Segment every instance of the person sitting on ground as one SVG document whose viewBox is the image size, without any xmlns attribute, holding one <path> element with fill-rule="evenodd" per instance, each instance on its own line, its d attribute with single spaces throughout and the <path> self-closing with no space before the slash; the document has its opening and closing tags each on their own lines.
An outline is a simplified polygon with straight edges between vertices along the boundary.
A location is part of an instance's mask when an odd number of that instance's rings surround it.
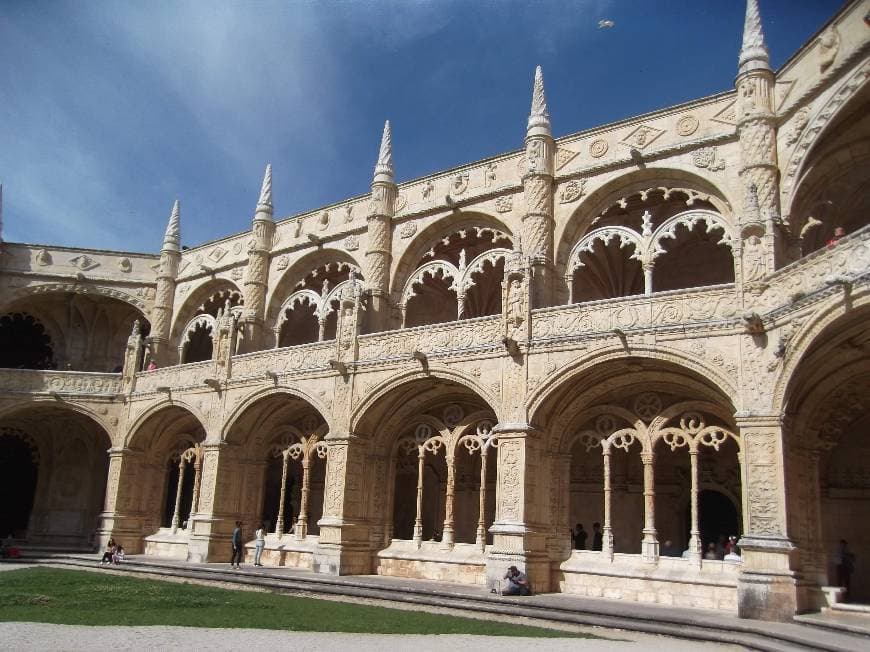
<svg viewBox="0 0 870 652">
<path fill-rule="evenodd" d="M 125 552 L 123 546 L 117 544 L 115 552 L 113 556 L 113 563 L 117 565 L 124 561 L 125 557 Z"/>
<path fill-rule="evenodd" d="M 21 557 L 20 549 L 14 545 L 13 535 L 10 532 L 0 545 L 0 555 L 2 558 L 13 559 L 17 559 Z"/>
<path fill-rule="evenodd" d="M 110 538 L 106 545 L 106 549 L 103 554 L 101 564 L 105 564 L 112 563 L 114 555 L 116 552 L 116 544 L 114 539 Z"/>
<path fill-rule="evenodd" d="M 526 596 L 531 595 L 530 585 L 526 574 L 518 570 L 517 566 L 511 565 L 504 577 L 507 583 L 502 595 L 521 595 Z"/>
</svg>

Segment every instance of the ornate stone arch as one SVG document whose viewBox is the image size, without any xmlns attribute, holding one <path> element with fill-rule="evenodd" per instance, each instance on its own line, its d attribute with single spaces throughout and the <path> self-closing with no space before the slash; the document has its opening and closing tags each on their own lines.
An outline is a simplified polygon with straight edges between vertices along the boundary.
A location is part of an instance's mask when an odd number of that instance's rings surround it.
<svg viewBox="0 0 870 652">
<path fill-rule="evenodd" d="M 406 246 L 403 252 L 394 263 L 391 279 L 391 293 L 394 303 L 399 303 L 402 291 L 406 287 L 409 277 L 426 252 L 434 243 L 450 234 L 463 230 L 472 230 L 477 229 L 499 233 L 512 241 L 513 235 L 512 231 L 503 221 L 487 213 L 467 211 L 459 211 L 446 214 L 428 226 L 415 236 Z"/>
<path fill-rule="evenodd" d="M 771 407 L 772 413 L 780 414 L 786 408 L 787 394 L 807 353 L 818 343 L 834 324 L 855 314 L 866 314 L 870 305 L 870 290 L 850 293 L 849 302 L 844 302 L 839 288 L 798 330 L 787 347 L 781 369 L 775 381 L 771 395 Z"/>
<path fill-rule="evenodd" d="M 361 421 L 379 400 L 401 386 L 416 380 L 437 378 L 454 382 L 476 394 L 493 412 L 500 421 L 500 402 L 496 399 L 472 377 L 457 370 L 440 364 L 432 364 L 427 371 L 421 370 L 409 370 L 400 372 L 382 381 L 363 395 L 352 412 L 350 418 L 350 432 L 356 432 Z"/>
<path fill-rule="evenodd" d="M 724 244 L 730 248 L 733 256 L 734 243 L 738 239 L 735 226 L 731 224 L 720 214 L 707 210 L 689 210 L 673 216 L 664 221 L 652 234 L 647 245 L 646 255 L 650 261 L 658 256 L 666 253 L 661 244 L 662 240 L 676 238 L 676 228 L 682 225 L 691 230 L 696 224 L 703 222 L 708 233 L 718 229 L 722 230 L 723 236 L 718 244 Z"/>
<path fill-rule="evenodd" d="M 14 418 L 16 413 L 39 407 L 40 406 L 64 409 L 88 418 L 94 422 L 106 435 L 107 439 L 114 445 L 119 434 L 116 426 L 108 422 L 108 415 L 100 414 L 91 407 L 80 403 L 74 400 L 64 400 L 60 407 L 57 400 L 49 396 L 30 396 L 27 402 L 0 406 L 0 419 Z"/>
<path fill-rule="evenodd" d="M 351 253 L 337 249 L 325 248 L 307 252 L 287 266 L 274 283 L 267 297 L 266 304 L 266 321 L 274 330 L 276 323 L 282 314 L 289 297 L 296 293 L 295 285 L 313 270 L 330 263 L 338 265 L 340 269 L 349 273 L 352 269 L 358 279 L 363 280 L 362 268 L 359 262 Z"/>
<path fill-rule="evenodd" d="M 82 283 L 71 281 L 67 282 L 61 281 L 60 282 L 50 283 L 14 289 L 6 295 L 0 304 L 0 312 L 6 311 L 9 307 L 22 300 L 35 295 L 54 293 L 68 293 L 82 295 L 96 295 L 102 297 L 111 298 L 126 303 L 139 312 L 143 321 L 149 312 L 149 305 L 141 298 L 117 288 L 88 282 Z"/>
<path fill-rule="evenodd" d="M 785 215 L 790 217 L 796 192 L 807 173 L 806 163 L 810 158 L 809 154 L 816 149 L 816 145 L 824 140 L 831 126 L 849 103 L 867 84 L 870 77 L 870 63 L 864 58 L 845 76 L 829 99 L 818 107 L 807 119 L 787 162 L 782 168 L 783 172 L 781 186 L 782 205 L 787 208 Z"/>
<path fill-rule="evenodd" d="M 238 296 L 238 304 L 243 303 L 243 292 L 232 280 L 221 278 L 206 280 L 190 292 L 186 300 L 182 302 L 173 316 L 173 325 L 171 331 L 171 341 L 178 342 L 182 336 L 186 327 L 193 317 L 198 314 L 198 308 L 216 294 L 221 293 L 227 293 Z"/>
<path fill-rule="evenodd" d="M 684 200 L 690 210 L 698 199 L 709 202 L 728 220 L 734 219 L 732 207 L 735 198 L 730 198 L 725 191 L 707 178 L 675 168 L 655 168 L 651 167 L 627 173 L 610 180 L 583 199 L 564 222 L 564 226 L 555 233 L 557 266 L 564 267 L 570 259 L 570 252 L 581 239 L 593 229 L 595 218 L 609 207 L 617 204 L 624 198 L 666 188 L 674 196 Z"/>
<path fill-rule="evenodd" d="M 297 386 L 281 386 L 255 390 L 241 398 L 233 407 L 227 416 L 219 432 L 220 441 L 226 441 L 228 434 L 237 423 L 242 415 L 252 406 L 263 399 L 275 396 L 286 396 L 303 401 L 312 407 L 325 422 L 328 432 L 334 432 L 331 420 L 331 412 L 327 410 L 321 401 L 314 396 Z"/>
<path fill-rule="evenodd" d="M 614 344 L 596 349 L 582 355 L 548 375 L 538 387 L 529 393 L 525 408 L 530 423 L 537 423 L 538 413 L 550 398 L 573 380 L 586 374 L 595 367 L 608 362 L 635 358 L 666 362 L 674 366 L 675 370 L 684 369 L 699 378 L 703 378 L 710 383 L 720 397 L 727 397 L 733 402 L 737 400 L 738 394 L 734 379 L 727 378 L 720 369 L 682 351 L 661 346 L 632 345 L 630 354 L 626 354 L 624 347 Z"/>
<path fill-rule="evenodd" d="M 136 416 L 128 428 L 122 446 L 126 448 L 134 448 L 138 443 L 138 439 L 146 435 L 141 433 L 143 428 L 151 418 L 168 408 L 179 408 L 189 413 L 206 434 L 207 439 L 209 434 L 208 419 L 202 414 L 198 408 L 181 398 L 164 398 L 148 407 Z"/>
</svg>

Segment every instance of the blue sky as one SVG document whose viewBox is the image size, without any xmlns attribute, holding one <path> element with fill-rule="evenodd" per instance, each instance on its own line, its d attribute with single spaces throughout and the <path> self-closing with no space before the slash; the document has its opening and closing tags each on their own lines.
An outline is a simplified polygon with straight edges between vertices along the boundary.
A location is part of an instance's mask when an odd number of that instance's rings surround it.
<svg viewBox="0 0 870 652">
<path fill-rule="evenodd" d="M 407 180 L 517 148 L 522 144 L 535 64 L 543 66 L 549 106 L 557 136 L 730 89 L 735 75 L 745 6 L 742 0 L 413 0 L 240 2 L 0 0 L 0 182 L 4 185 L 3 240 L 157 252 L 173 200 L 181 199 L 182 241 L 191 246 L 249 228 L 266 162 L 273 163 L 275 216 L 286 217 L 368 191 L 384 119 L 391 119 L 397 180 Z M 760 0 L 773 66 L 778 67 L 842 5 L 841 0 Z M 614 28 L 598 29 L 601 19 L 613 20 Z"/>
</svg>

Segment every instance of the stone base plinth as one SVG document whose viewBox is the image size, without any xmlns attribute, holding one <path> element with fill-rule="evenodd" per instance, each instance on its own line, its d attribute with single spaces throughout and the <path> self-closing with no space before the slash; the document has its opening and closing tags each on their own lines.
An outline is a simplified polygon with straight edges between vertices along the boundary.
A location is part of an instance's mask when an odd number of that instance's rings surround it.
<svg viewBox="0 0 870 652">
<path fill-rule="evenodd" d="M 486 571 L 485 556 L 478 546 L 471 544 L 454 544 L 452 551 L 444 548 L 441 542 L 423 542 L 418 550 L 414 541 L 392 541 L 388 548 L 377 553 L 377 574 L 381 575 L 419 579 L 428 579 L 456 583 L 485 585 L 486 581 Z"/>
<path fill-rule="evenodd" d="M 272 533 L 266 536 L 265 545 L 261 558 L 261 562 L 264 566 L 287 567 L 309 570 L 313 570 L 314 556 L 318 546 L 318 536 L 310 536 L 298 541 L 293 534 L 286 534 L 279 538 Z M 245 543 L 245 563 L 253 565 L 255 556 L 255 541 Z"/>
<path fill-rule="evenodd" d="M 737 586 L 741 566 L 739 562 L 704 561 L 699 565 L 680 558 L 661 557 L 655 565 L 644 562 L 639 555 L 615 554 L 612 563 L 602 557 L 601 553 L 589 551 L 574 551 L 569 559 L 559 566 L 559 586 L 562 592 L 579 595 L 677 606 L 720 610 L 737 614 Z"/>
<path fill-rule="evenodd" d="M 146 555 L 170 559 L 187 560 L 190 536 L 188 531 L 179 529 L 173 534 L 170 528 L 161 528 L 157 533 L 144 538 L 144 551 Z"/>
</svg>

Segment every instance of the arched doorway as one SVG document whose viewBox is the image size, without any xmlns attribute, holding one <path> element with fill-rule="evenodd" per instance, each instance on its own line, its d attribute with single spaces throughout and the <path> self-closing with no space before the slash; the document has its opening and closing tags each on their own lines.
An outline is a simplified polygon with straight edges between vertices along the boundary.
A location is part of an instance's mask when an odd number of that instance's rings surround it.
<svg viewBox="0 0 870 652">
<path fill-rule="evenodd" d="M 739 520 L 738 508 L 730 498 L 720 491 L 713 489 L 705 489 L 699 493 L 699 525 L 702 547 L 706 554 L 711 543 L 715 546 L 716 554 L 721 558 L 725 544 L 731 536 L 738 536 L 741 530 Z M 685 521 L 687 525 L 691 522 L 690 509 L 687 505 Z"/>
<path fill-rule="evenodd" d="M 109 436 L 93 419 L 71 409 L 42 404 L 31 404 L 0 417 L 0 482 L 5 498 L 0 526 L 3 538 L 9 534 L 32 545 L 46 545 L 74 549 L 89 548 L 94 544 L 98 515 L 103 509 L 108 466 Z"/>
<path fill-rule="evenodd" d="M 35 443 L 25 432 L 19 429 L 5 427 L 0 429 L 0 495 L 7 497 L 0 506 L 0 537 L 4 538 L 9 535 L 17 539 L 25 538 L 36 493 L 39 464 L 39 453 Z"/>
<path fill-rule="evenodd" d="M 360 418 L 356 430 L 369 441 L 374 480 L 367 499 L 375 537 L 380 547 L 375 564 L 379 574 L 433 579 L 433 575 L 454 581 L 482 581 L 485 570 L 485 550 L 492 540 L 489 528 L 494 519 L 497 457 L 497 438 L 494 434 L 495 414 L 491 407 L 473 391 L 460 383 L 440 378 L 425 378 L 406 382 L 394 388 L 372 404 Z"/>
<path fill-rule="evenodd" d="M 857 560 L 870 559 L 870 534 L 864 525 L 870 518 L 870 420 L 870 306 L 853 306 L 819 333 L 801 355 L 785 392 L 784 437 L 787 443 L 786 493 L 789 534 L 799 549 L 799 572 L 805 582 L 817 588 L 810 595 L 809 608 L 819 608 L 827 604 L 820 587 L 837 585 L 836 555 L 839 542 L 844 538 Z M 851 595 L 843 596 L 850 601 L 870 602 L 870 568 L 860 561 L 855 565 Z"/>
<path fill-rule="evenodd" d="M 236 417 L 226 431 L 227 459 L 222 468 L 228 473 L 236 476 L 240 492 L 216 495 L 216 508 L 239 515 L 253 529 L 261 522 L 267 532 L 265 548 L 261 561 L 264 565 L 312 568 L 319 539 L 324 497 L 326 488 L 327 424 L 320 411 L 303 398 L 286 391 L 277 391 L 255 400 Z"/>
</svg>

